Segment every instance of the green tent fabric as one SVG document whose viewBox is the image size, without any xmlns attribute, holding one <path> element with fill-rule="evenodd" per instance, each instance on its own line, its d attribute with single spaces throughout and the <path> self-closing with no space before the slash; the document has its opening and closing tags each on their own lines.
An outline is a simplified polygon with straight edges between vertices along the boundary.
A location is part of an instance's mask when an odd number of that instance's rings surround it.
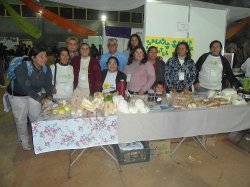
<svg viewBox="0 0 250 187">
<path fill-rule="evenodd" d="M 0 0 L 8 12 L 17 23 L 24 31 L 25 32 L 33 37 L 37 39 L 41 37 L 41 31 L 32 25 L 28 22 L 15 11 L 7 2 L 4 1 L 6 0 Z"/>
</svg>

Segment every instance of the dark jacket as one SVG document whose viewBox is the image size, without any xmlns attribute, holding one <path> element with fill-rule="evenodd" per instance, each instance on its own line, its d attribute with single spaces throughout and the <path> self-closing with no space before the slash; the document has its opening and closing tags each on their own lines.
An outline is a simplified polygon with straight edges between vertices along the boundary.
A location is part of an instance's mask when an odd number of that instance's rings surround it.
<svg viewBox="0 0 250 187">
<path fill-rule="evenodd" d="M 116 90 L 112 92 L 112 93 L 117 91 L 117 87 L 118 83 L 122 80 L 124 80 L 126 84 L 127 75 L 126 77 L 126 74 L 118 70 L 118 72 L 116 78 Z M 107 75 L 108 70 L 106 68 L 104 71 L 103 69 L 102 76 L 102 84 L 103 84 Z"/>
<path fill-rule="evenodd" d="M 184 88 L 190 88 L 193 84 L 196 78 L 196 69 L 194 61 L 191 59 L 185 59 L 184 64 L 183 62 L 182 66 L 177 57 L 173 57 L 168 60 L 166 65 L 165 68 L 165 78 L 166 82 L 167 90 L 172 90 L 170 89 L 174 88 L 179 92 L 183 91 Z M 184 80 L 179 80 L 179 72 L 181 71 L 185 73 L 184 77 Z"/>
<path fill-rule="evenodd" d="M 90 93 L 91 95 L 97 92 L 101 91 L 102 87 L 102 74 L 99 62 L 98 61 L 96 58 L 90 58 L 90 60 L 88 70 L 88 76 Z M 74 77 L 74 89 L 77 87 L 78 83 L 80 68 L 80 66 L 81 56 L 75 56 L 71 61 L 72 67 L 73 65 Z"/>
<path fill-rule="evenodd" d="M 226 88 L 227 86 L 226 81 L 227 83 L 227 79 L 228 80 L 230 84 L 237 88 L 241 86 L 241 84 L 238 80 L 234 75 L 230 66 L 230 64 L 226 58 L 221 55 L 220 56 L 222 63 L 223 68 L 222 77 L 222 89 Z M 203 64 L 206 60 L 209 54 L 212 54 L 210 53 L 205 53 L 200 57 L 196 63 L 196 79 L 194 83 L 199 83 L 199 73 L 201 70 Z"/>
<path fill-rule="evenodd" d="M 43 98 L 37 93 L 40 93 L 43 87 L 45 89 L 47 96 L 51 96 L 52 98 L 52 74 L 49 65 L 46 65 L 47 69 L 46 73 L 43 72 L 43 70 L 38 70 L 33 64 L 33 70 L 31 75 L 29 77 L 28 73 L 27 64 L 25 63 L 21 63 L 23 64 L 18 65 L 14 71 L 16 78 L 12 81 L 14 81 L 14 88 L 12 92 L 11 81 L 7 88 L 7 92 L 11 95 L 18 96 L 29 96 L 35 100 L 39 102 L 41 102 Z"/>
<path fill-rule="evenodd" d="M 155 74 L 156 78 L 155 82 L 161 81 L 159 82 L 165 82 L 165 76 L 164 78 L 165 70 L 165 62 L 161 60 L 156 59 L 156 63 L 155 61 L 156 65 L 154 66 L 155 68 Z"/>
</svg>

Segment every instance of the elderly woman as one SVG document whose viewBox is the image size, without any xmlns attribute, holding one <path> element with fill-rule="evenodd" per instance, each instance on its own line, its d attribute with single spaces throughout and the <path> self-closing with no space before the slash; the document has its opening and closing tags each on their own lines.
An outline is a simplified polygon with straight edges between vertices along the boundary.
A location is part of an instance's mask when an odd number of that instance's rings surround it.
<svg viewBox="0 0 250 187">
<path fill-rule="evenodd" d="M 11 105 L 14 118 L 17 130 L 18 138 L 22 146 L 23 150 L 29 150 L 32 148 L 29 142 L 29 135 L 27 127 L 27 117 L 29 117 L 30 121 L 33 122 L 37 119 L 41 111 L 41 105 L 49 102 L 52 97 L 52 83 L 51 85 L 52 77 L 50 68 L 47 64 L 46 66 L 47 58 L 46 50 L 42 48 L 33 48 L 30 53 L 30 61 L 24 61 L 19 65 L 15 68 L 14 72 L 16 78 L 11 81 L 7 89 L 8 95 L 9 100 Z M 42 88 L 44 88 L 48 97 L 44 99 L 41 95 Z"/>
<path fill-rule="evenodd" d="M 113 93 L 117 91 L 117 84 L 122 80 L 124 80 L 126 82 L 127 75 L 122 72 L 118 70 L 119 62 L 117 58 L 115 57 L 110 57 L 107 62 L 108 69 L 103 71 L 102 73 L 103 83 L 103 92 L 106 93 Z"/>
<path fill-rule="evenodd" d="M 128 90 L 131 94 L 136 94 L 143 95 L 147 92 L 154 83 L 155 79 L 155 73 L 153 65 L 148 62 L 147 61 L 147 55 L 145 49 L 141 46 L 137 46 L 132 50 L 133 59 L 130 60 L 125 68 L 124 72 L 127 76 L 128 88 L 127 86 Z"/>
<path fill-rule="evenodd" d="M 54 87 L 54 93 L 53 98 L 58 99 L 64 99 L 68 100 L 71 99 L 73 92 L 73 83 L 74 79 L 73 68 L 69 63 L 70 56 L 69 51 L 66 47 L 62 47 L 60 48 L 59 49 L 59 62 L 55 64 L 50 66 L 51 67 L 52 75 L 52 79 L 53 77 L 52 83 Z"/>
<path fill-rule="evenodd" d="M 195 78 L 196 73 L 195 64 L 193 60 L 191 59 L 191 55 L 189 47 L 187 43 L 185 42 L 180 42 L 176 47 L 172 58 L 170 58 L 166 64 L 165 72 L 165 76 L 166 84 L 168 90 L 174 92 L 181 92 L 188 93 L 190 90 L 194 82 L 196 77 Z"/>
<path fill-rule="evenodd" d="M 77 56 L 72 59 L 71 63 L 73 67 L 74 73 L 74 89 L 78 89 L 84 93 L 86 95 L 92 95 L 96 92 L 98 92 L 102 90 L 102 74 L 100 65 L 97 59 L 95 58 L 90 57 L 90 46 L 86 43 L 82 43 L 80 47 L 80 56 Z"/>
<path fill-rule="evenodd" d="M 234 75 L 232 71 L 229 63 L 226 58 L 221 55 L 222 45 L 220 41 L 215 40 L 210 43 L 210 52 L 204 54 L 200 57 L 196 63 L 196 72 L 197 72 L 194 86 L 196 91 L 201 92 L 205 92 L 209 90 L 220 90 L 224 88 L 226 88 L 226 80 L 227 80 L 236 88 L 240 87 L 241 85 L 240 83 Z"/>
</svg>

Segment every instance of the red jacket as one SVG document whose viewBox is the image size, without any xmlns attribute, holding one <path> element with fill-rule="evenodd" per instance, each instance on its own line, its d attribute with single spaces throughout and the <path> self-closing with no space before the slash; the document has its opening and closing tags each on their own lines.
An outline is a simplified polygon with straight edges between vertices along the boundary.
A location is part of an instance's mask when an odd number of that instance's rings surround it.
<svg viewBox="0 0 250 187">
<path fill-rule="evenodd" d="M 94 94 L 94 93 L 102 90 L 102 74 L 99 62 L 96 58 L 91 58 L 89 63 L 88 72 L 88 78 L 89 84 L 90 94 Z M 81 56 L 75 56 L 71 61 L 72 67 L 73 65 L 74 77 L 74 89 L 77 87 L 78 83 L 80 68 Z"/>
</svg>

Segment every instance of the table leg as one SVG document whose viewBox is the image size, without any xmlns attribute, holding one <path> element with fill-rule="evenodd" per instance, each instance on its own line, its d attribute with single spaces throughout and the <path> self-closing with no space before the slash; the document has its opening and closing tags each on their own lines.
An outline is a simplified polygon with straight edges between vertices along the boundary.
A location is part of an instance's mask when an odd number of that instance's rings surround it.
<svg viewBox="0 0 250 187">
<path fill-rule="evenodd" d="M 112 155 L 110 151 L 103 146 L 100 147 L 115 161 L 117 168 L 120 172 L 122 171 L 117 159 L 116 158 L 114 155 Z M 109 144 L 108 146 L 113 152 L 114 153 L 113 149 Z"/>
<path fill-rule="evenodd" d="M 216 154 L 209 150 L 203 143 L 198 136 L 193 136 L 195 137 L 192 137 L 196 143 L 208 153 L 213 157 L 216 159 L 218 158 Z"/>
<path fill-rule="evenodd" d="M 182 139 L 173 150 L 170 154 L 173 155 L 182 144 L 186 139 L 186 137 L 182 138 Z"/>
<path fill-rule="evenodd" d="M 218 158 L 217 155 L 208 149 L 199 138 L 198 136 L 193 136 L 195 137 L 192 137 L 195 142 L 208 153 L 213 157 L 217 159 Z M 183 138 L 182 139 L 177 145 L 171 153 L 172 156 L 183 143 L 186 139 L 186 138 L 187 137 Z"/>
<path fill-rule="evenodd" d="M 82 149 L 80 153 L 76 156 L 77 157 L 73 159 L 73 157 L 74 153 L 78 150 L 74 149 L 76 150 L 70 150 L 69 166 L 68 171 L 68 178 L 71 178 L 71 169 L 72 167 L 78 159 L 79 159 L 86 149 Z"/>
</svg>

